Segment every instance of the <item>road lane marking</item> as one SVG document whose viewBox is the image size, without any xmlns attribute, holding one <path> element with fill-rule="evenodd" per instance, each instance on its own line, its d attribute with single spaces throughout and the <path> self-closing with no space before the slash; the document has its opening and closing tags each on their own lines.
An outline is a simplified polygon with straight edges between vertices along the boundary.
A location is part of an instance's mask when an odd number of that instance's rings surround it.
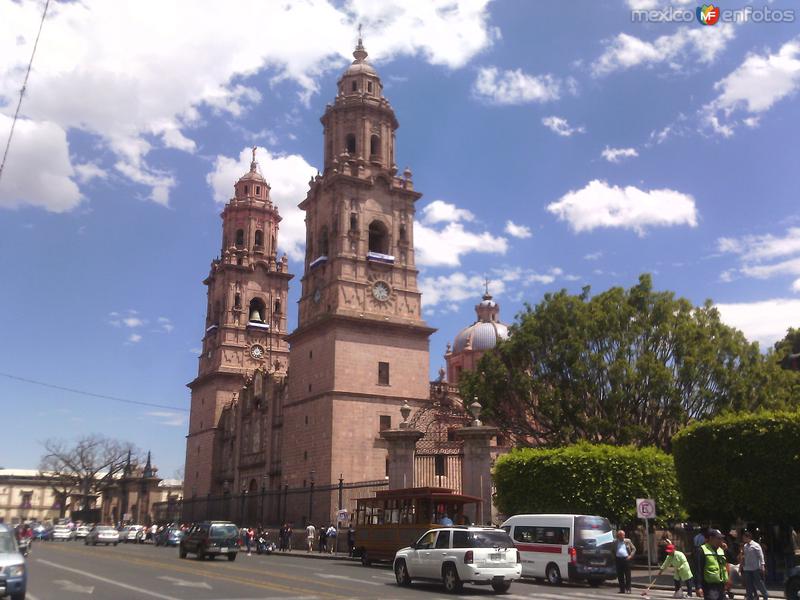
<svg viewBox="0 0 800 600">
<path fill-rule="evenodd" d="M 180 587 L 185 587 L 202 588 L 212 590 L 211 586 L 205 582 L 190 581 L 174 577 L 168 576 L 160 576 L 157 578 L 166 581 Z"/>
<path fill-rule="evenodd" d="M 53 580 L 53 583 L 59 586 L 66 592 L 73 592 L 85 594 L 93 594 L 94 586 L 82 586 L 71 581 L 67 580 Z"/>
<path fill-rule="evenodd" d="M 159 598 L 162 600 L 180 600 L 180 599 L 140 588 L 119 582 L 69 567 L 41 559 L 35 559 L 40 563 L 59 569 L 76 574 L 108 584 L 125 589 L 149 596 Z"/>
<path fill-rule="evenodd" d="M 248 579 L 195 568 L 172 565 L 168 563 L 133 558 L 130 553 L 125 556 L 105 555 L 95 553 L 91 551 L 63 548 L 56 550 L 64 553 L 90 556 L 94 558 L 102 557 L 112 561 L 166 569 L 181 573 L 212 579 L 231 582 L 267 590 L 294 593 L 310 593 L 319 596 L 349 600 L 352 596 L 306 589 L 279 584 L 262 582 L 252 579 Z M 315 585 L 325 585 L 342 590 L 351 591 L 346 588 L 323 582 L 310 578 L 291 578 Z M 260 573 L 245 569 L 239 569 L 242 571 L 265 577 L 274 575 L 270 573 Z"/>
<path fill-rule="evenodd" d="M 322 578 L 327 579 L 334 579 L 343 580 L 347 581 L 351 583 L 362 583 L 368 585 L 378 586 L 382 586 L 386 584 L 369 581 L 364 580 L 356 579 L 343 575 L 332 574 L 322 573 L 317 572 L 315 575 Z"/>
</svg>

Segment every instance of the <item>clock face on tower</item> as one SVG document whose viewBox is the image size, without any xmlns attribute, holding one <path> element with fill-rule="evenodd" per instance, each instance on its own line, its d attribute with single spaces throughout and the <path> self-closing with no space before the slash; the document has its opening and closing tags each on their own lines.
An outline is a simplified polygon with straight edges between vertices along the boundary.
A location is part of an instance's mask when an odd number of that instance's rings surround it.
<svg viewBox="0 0 800 600">
<path fill-rule="evenodd" d="M 373 296 L 377 301 L 381 302 L 385 302 L 389 300 L 391 292 L 390 286 L 385 282 L 379 280 L 374 283 L 372 288 L 372 292 Z"/>
<path fill-rule="evenodd" d="M 250 353 L 251 357 L 257 360 L 263 359 L 264 355 L 264 349 L 260 344 L 255 344 L 251 346 Z"/>
</svg>

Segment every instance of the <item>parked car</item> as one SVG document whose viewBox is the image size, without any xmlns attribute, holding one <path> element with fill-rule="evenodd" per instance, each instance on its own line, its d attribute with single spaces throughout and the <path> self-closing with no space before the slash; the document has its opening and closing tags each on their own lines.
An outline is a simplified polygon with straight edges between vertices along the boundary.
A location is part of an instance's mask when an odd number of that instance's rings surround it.
<svg viewBox="0 0 800 600">
<path fill-rule="evenodd" d="M 44 525 L 40 523 L 33 526 L 33 531 L 34 539 L 39 540 L 47 540 L 51 539 L 52 531 L 52 527 Z"/>
<path fill-rule="evenodd" d="M 15 539 L 14 530 L 7 525 L 0 524 L 0 599 L 10 595 L 11 600 L 24 600 L 26 594 L 27 574 L 25 559 L 20 552 Z"/>
<path fill-rule="evenodd" d="M 139 543 L 143 543 L 145 538 L 145 528 L 141 525 L 128 525 L 119 530 L 119 541 L 126 543 L 130 542 Z"/>
<path fill-rule="evenodd" d="M 401 549 L 396 553 L 393 565 L 398 586 L 408 586 L 415 580 L 441 581 L 448 593 L 458 593 L 465 583 L 491 586 L 497 593 L 504 593 L 508 591 L 513 581 L 521 578 L 520 555 L 509 535 L 501 529 L 477 527 L 446 527 L 429 530 L 411 546 Z"/>
<path fill-rule="evenodd" d="M 513 516 L 500 525 L 512 538 L 521 555 L 523 576 L 547 579 L 552 584 L 559 585 L 565 577 L 572 581 L 586 581 L 593 587 L 599 586 L 606 580 L 616 577 L 615 561 L 613 551 L 614 534 L 607 518 L 596 516 L 561 514 L 532 514 Z"/>
<path fill-rule="evenodd" d="M 69 526 L 65 525 L 57 525 L 53 528 L 52 535 L 52 539 L 55 541 L 71 541 L 75 539 L 75 532 Z"/>
<path fill-rule="evenodd" d="M 156 533 L 154 540 L 154 544 L 157 546 L 178 546 L 185 535 L 178 527 L 165 527 Z"/>
<path fill-rule="evenodd" d="M 81 525 L 76 528 L 75 533 L 75 539 L 85 539 L 88 534 L 91 531 L 91 527 L 87 525 Z"/>
<path fill-rule="evenodd" d="M 91 529 L 84 539 L 86 545 L 97 545 L 98 543 L 106 545 L 112 544 L 116 547 L 119 542 L 119 533 L 114 527 L 102 525 L 97 525 Z"/>
<path fill-rule="evenodd" d="M 193 526 L 179 543 L 179 558 L 186 558 L 188 553 L 194 554 L 199 561 L 208 558 L 212 559 L 219 555 L 226 555 L 229 561 L 235 561 L 239 547 L 239 532 L 237 526 L 233 523 L 225 521 L 206 521 Z"/>
<path fill-rule="evenodd" d="M 796 566 L 789 572 L 785 587 L 785 596 L 786 600 L 800 600 L 800 566 Z"/>
</svg>

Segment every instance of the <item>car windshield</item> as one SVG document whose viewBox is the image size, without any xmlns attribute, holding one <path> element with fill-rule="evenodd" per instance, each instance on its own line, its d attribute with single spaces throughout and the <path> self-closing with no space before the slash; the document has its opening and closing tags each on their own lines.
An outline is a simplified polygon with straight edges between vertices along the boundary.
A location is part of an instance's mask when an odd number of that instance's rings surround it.
<svg viewBox="0 0 800 600">
<path fill-rule="evenodd" d="M 595 546 L 601 546 L 605 544 L 609 544 L 613 542 L 614 536 L 608 519 L 602 517 L 588 516 L 579 516 L 575 518 L 575 545 L 580 547 Z"/>
<path fill-rule="evenodd" d="M 515 546 L 507 533 L 503 531 L 453 531 L 453 548 L 509 548 Z"/>
<path fill-rule="evenodd" d="M 7 553 L 13 553 L 17 551 L 15 547 L 14 541 L 12 536 L 3 533 L 0 537 L 0 554 Z"/>
<path fill-rule="evenodd" d="M 212 538 L 221 538 L 234 537 L 238 535 L 238 531 L 235 525 L 231 524 L 224 525 L 212 525 L 209 536 Z"/>
</svg>

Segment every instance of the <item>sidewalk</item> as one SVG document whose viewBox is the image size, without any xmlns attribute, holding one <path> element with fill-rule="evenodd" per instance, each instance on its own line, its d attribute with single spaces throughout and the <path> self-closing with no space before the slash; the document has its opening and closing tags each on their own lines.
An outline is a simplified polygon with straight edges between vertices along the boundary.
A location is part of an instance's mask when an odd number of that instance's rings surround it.
<svg viewBox="0 0 800 600">
<path fill-rule="evenodd" d="M 637 588 L 646 588 L 651 580 L 648 577 L 647 569 L 646 565 L 639 565 L 637 564 L 632 566 L 632 587 Z M 674 591 L 674 581 L 671 571 L 656 578 L 656 583 L 652 589 Z M 744 598 L 745 590 L 743 586 L 736 575 L 732 590 L 736 598 Z M 785 599 L 783 588 L 770 585 L 768 588 L 770 598 Z M 651 569 L 654 577 L 657 573 L 659 567 L 655 566 Z"/>
</svg>

